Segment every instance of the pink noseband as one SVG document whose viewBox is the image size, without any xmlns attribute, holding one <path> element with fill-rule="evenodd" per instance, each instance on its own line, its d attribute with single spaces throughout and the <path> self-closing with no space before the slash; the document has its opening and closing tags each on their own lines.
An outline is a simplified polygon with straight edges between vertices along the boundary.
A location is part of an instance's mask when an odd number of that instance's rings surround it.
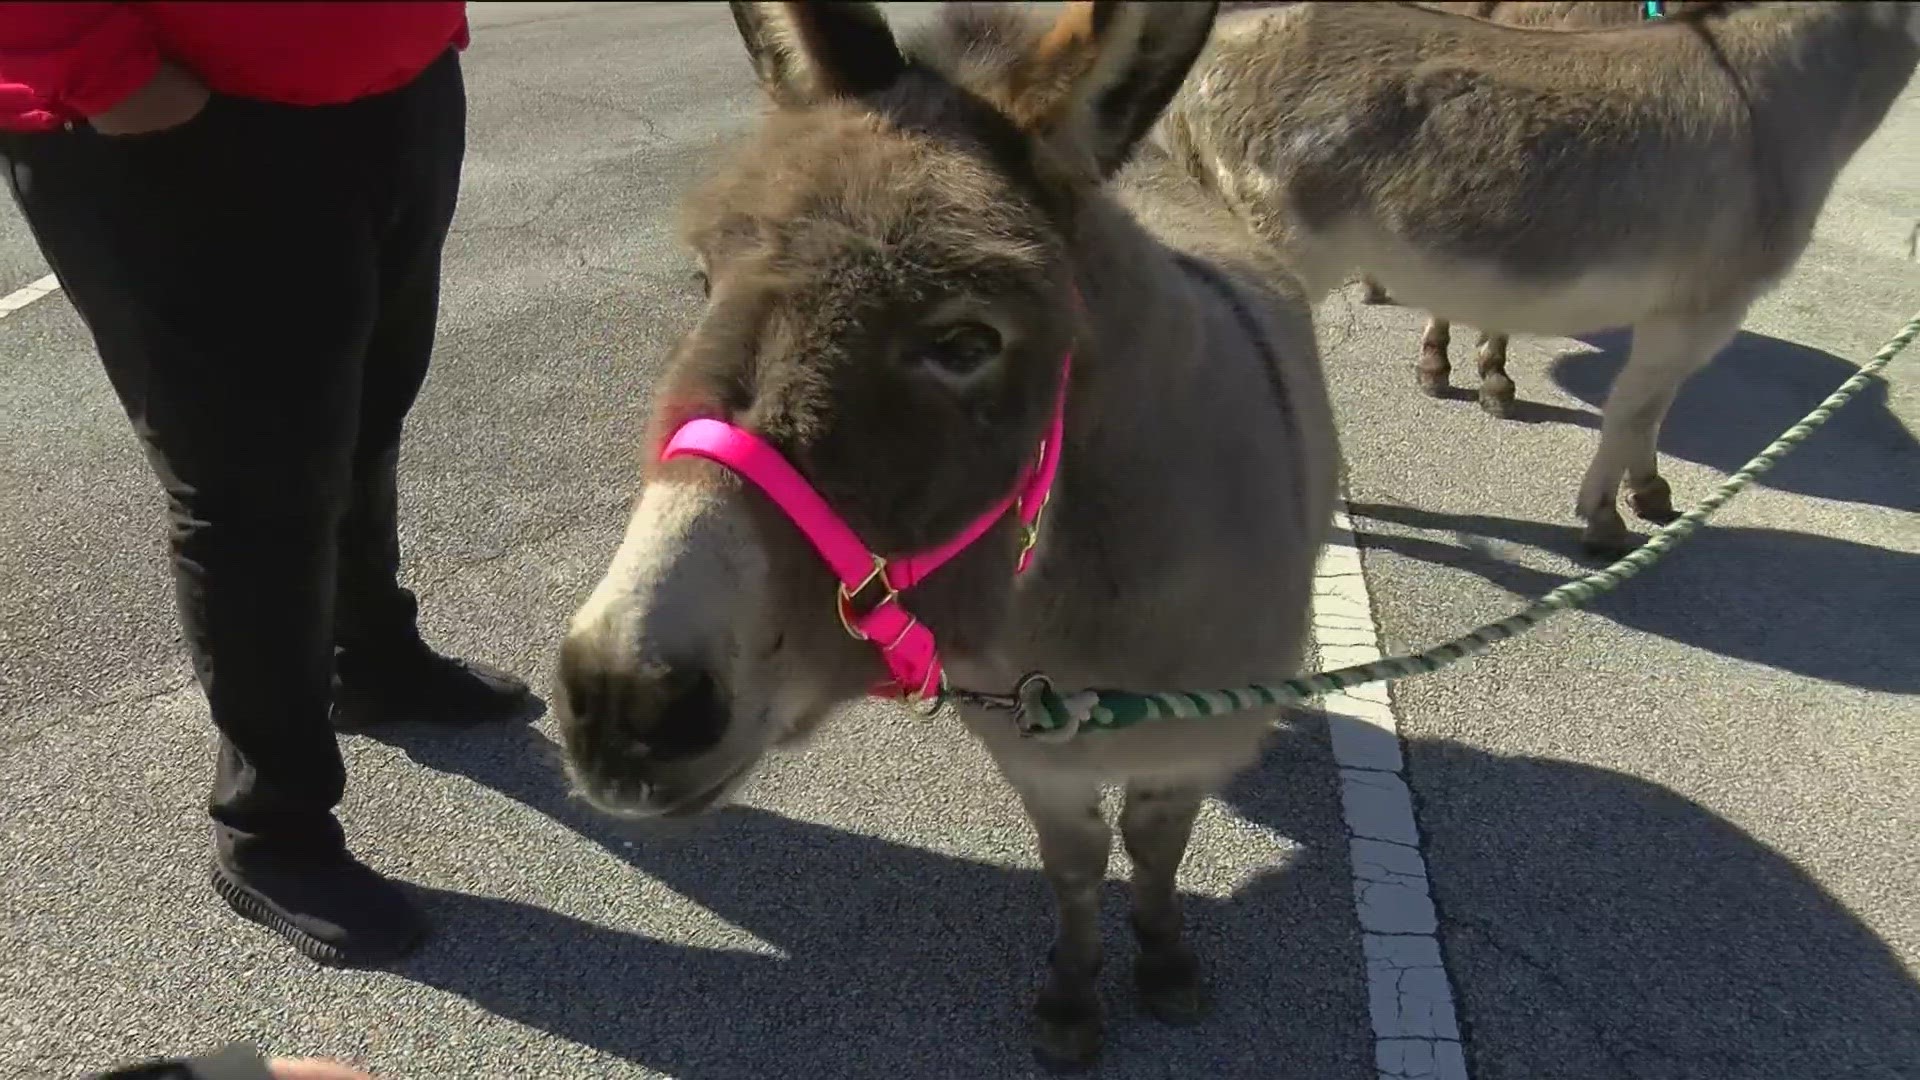
<svg viewBox="0 0 1920 1080">
<path fill-rule="evenodd" d="M 689 455 L 713 460 L 758 486 L 805 535 L 840 582 L 835 605 L 844 629 L 855 638 L 874 643 L 892 678 L 872 688 L 873 695 L 921 700 L 944 688 L 944 674 L 932 633 L 899 604 L 900 593 L 913 588 L 991 529 L 1011 509 L 1019 513 L 1024 535 L 1015 573 L 1026 571 L 1037 540 L 1038 525 L 1058 469 L 1071 353 L 1063 357 L 1055 409 L 1035 460 L 1016 487 L 957 536 L 931 550 L 892 560 L 874 554 L 778 451 L 751 432 L 727 422 L 704 418 L 687 421 L 670 437 L 661 454 L 662 461 Z M 855 597 L 876 588 L 881 598 L 862 614 L 854 609 Z"/>
</svg>

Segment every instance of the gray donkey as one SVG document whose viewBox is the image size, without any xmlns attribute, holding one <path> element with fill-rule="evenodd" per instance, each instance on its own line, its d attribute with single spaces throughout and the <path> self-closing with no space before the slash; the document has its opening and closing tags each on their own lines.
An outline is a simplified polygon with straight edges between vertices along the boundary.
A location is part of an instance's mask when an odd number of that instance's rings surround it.
<svg viewBox="0 0 1920 1080">
<path fill-rule="evenodd" d="M 833 711 L 876 687 L 916 696 L 928 672 L 953 687 L 1000 692 L 1038 668 L 1063 687 L 1212 688 L 1294 675 L 1302 657 L 1315 566 L 1336 500 L 1337 443 L 1307 303 L 1267 245 L 1173 163 L 1137 147 L 1210 35 L 1214 3 L 1071 3 L 1052 21 L 1018 5 L 956 5 L 902 47 L 871 4 L 733 4 L 734 15 L 772 109 L 741 151 L 686 200 L 684 233 L 708 284 L 704 316 L 677 345 L 653 404 L 645 477 L 625 536 L 604 577 L 574 617 L 561 650 L 554 707 L 570 778 L 595 806 L 633 817 L 693 815 L 725 802 L 772 747 L 793 746 Z M 1098 804 L 1103 785 L 1125 785 L 1119 831 L 1131 860 L 1137 984 L 1150 1011 L 1169 1021 L 1204 1010 L 1203 973 L 1184 940 L 1175 880 L 1201 802 L 1258 757 L 1275 713 L 1164 722 L 1055 743 L 1021 736 L 1004 713 L 960 708 L 1031 817 L 1059 916 L 1047 976 L 1034 1007 L 1034 1049 L 1052 1067 L 1088 1066 L 1101 1045 L 1099 898 L 1113 840 Z"/>
<path fill-rule="evenodd" d="M 1548 29 L 1582 29 L 1635 25 L 1652 17 L 1644 0 L 1418 0 L 1423 7 L 1490 20 L 1504 25 Z M 1502 419 L 1512 414 L 1514 388 L 1506 373 L 1508 334 L 1481 330 L 1476 351 L 1482 383 L 1477 397 L 1482 409 Z M 1418 368 L 1422 389 L 1432 396 L 1442 396 L 1450 374 L 1450 324 L 1445 318 L 1431 317 L 1422 333 L 1422 362 Z M 1371 305 L 1391 302 L 1386 291 L 1371 274 L 1362 276 L 1362 302 Z M 1676 0 L 1658 5 L 1660 17 L 1718 4 L 1721 0 Z"/>
<path fill-rule="evenodd" d="M 1576 502 L 1590 553 L 1613 556 L 1631 545 L 1614 499 L 1624 477 L 1634 511 L 1652 521 L 1674 517 L 1669 484 L 1657 473 L 1657 435 L 1678 388 L 1732 339 L 1753 301 L 1776 285 L 1800 258 L 1839 171 L 1878 126 L 1920 62 L 1920 9 L 1910 2 L 1704 4 L 1643 25 L 1601 30 L 1527 30 L 1405 3 L 1314 3 L 1227 15 L 1153 137 L 1274 242 L 1317 301 L 1361 270 L 1405 303 L 1496 330 L 1565 335 L 1631 325 L 1633 352 L 1608 394 L 1600 440 Z M 1445 352 L 1427 351 L 1420 376 L 1432 389 L 1446 385 Z M 1483 392 L 1510 398 L 1513 386 L 1500 371 Z"/>
</svg>

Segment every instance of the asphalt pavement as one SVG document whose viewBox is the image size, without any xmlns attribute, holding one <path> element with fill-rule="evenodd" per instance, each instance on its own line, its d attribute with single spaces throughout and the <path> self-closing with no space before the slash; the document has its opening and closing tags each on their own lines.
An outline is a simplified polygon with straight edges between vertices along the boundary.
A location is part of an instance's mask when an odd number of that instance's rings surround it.
<svg viewBox="0 0 1920 1080">
<path fill-rule="evenodd" d="M 1920 1078 L 1920 603 L 1920 355 L 1910 347 L 1875 383 L 1664 562 L 1585 611 L 1562 618 L 1478 661 L 1393 686 L 1448 966 L 1475 1080 L 1814 1078 Z M 1348 495 L 1386 648 L 1418 648 L 1508 612 L 1581 571 L 1572 509 L 1578 481 L 1597 441 L 1598 409 L 1627 342 L 1619 333 L 1575 341 L 1515 337 L 1510 368 L 1522 402 L 1514 421 L 1493 422 L 1471 400 L 1470 334 L 1454 329 L 1457 400 L 1429 400 L 1412 388 L 1421 313 L 1359 306 L 1355 289 L 1323 306 L 1321 323 L 1349 462 Z M 1909 243 L 1920 217 L 1920 89 L 1912 85 L 1841 177 L 1808 253 L 1784 285 L 1756 306 L 1735 343 L 1685 386 L 1667 420 L 1660 463 L 1679 507 L 1688 508 L 1831 392 L 1920 308 L 1920 270 Z"/>
<path fill-rule="evenodd" d="M 58 293 L 0 320 L 0 1077 L 53 1077 L 242 1037 L 281 1053 L 339 1055 L 395 1080 L 448 1077 L 981 1077 L 1031 1074 L 1021 1023 L 1052 925 L 1028 825 L 981 753 L 955 728 L 864 705 L 752 784 L 739 807 L 697 826 L 621 828 L 564 795 L 550 725 L 453 737 L 348 738 L 346 825 L 365 859 L 417 886 L 437 929 L 425 951 L 389 972 L 320 971 L 213 900 L 204 883 L 210 727 L 182 656 L 161 555 L 160 499 L 75 314 Z M 1612 597 L 1475 661 L 1392 690 L 1468 1063 L 1473 1078 L 1920 1078 L 1920 426 L 1920 352 L 1914 353 L 1674 556 Z M 613 553 L 635 487 L 637 442 L 660 357 L 699 303 L 690 261 L 671 239 L 675 200 L 761 106 L 730 19 L 717 4 L 474 4 L 469 163 L 447 261 L 441 344 L 402 456 L 406 570 L 435 643 L 549 681 L 560 630 Z M 1358 306 L 1351 291 L 1324 304 L 1322 327 L 1372 602 L 1389 649 L 1418 648 L 1507 611 L 1578 570 L 1572 501 L 1622 341 L 1513 340 L 1520 417 L 1494 422 L 1467 400 L 1429 401 L 1413 389 L 1419 313 Z M 1167 1030 L 1134 1013 L 1117 963 L 1104 1076 L 1357 1079 L 1379 1075 L 1336 764 L 1323 723 L 1306 716 L 1202 819 L 1183 877 L 1196 938 L 1217 982 L 1218 1013 L 1199 1027 Z M 1731 349 L 1682 393 L 1662 445 L 1677 501 L 1690 502 L 1815 403 L 1920 305 L 1907 237 L 1920 217 L 1920 100 L 1911 91 L 1840 183 L 1812 252 Z M 46 273 L 11 207 L 0 209 L 0 297 Z M 1114 882 L 1108 930 L 1119 943 L 1123 890 Z"/>
</svg>

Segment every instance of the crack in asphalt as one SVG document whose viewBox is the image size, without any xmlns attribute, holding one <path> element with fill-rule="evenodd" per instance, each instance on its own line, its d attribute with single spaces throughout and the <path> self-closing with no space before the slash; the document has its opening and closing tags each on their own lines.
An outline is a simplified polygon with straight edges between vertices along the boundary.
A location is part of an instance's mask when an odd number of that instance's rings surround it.
<svg viewBox="0 0 1920 1080">
<path fill-rule="evenodd" d="M 1646 1075 L 1634 1066 L 1628 1054 L 1628 1050 L 1657 1057 L 1672 1057 L 1668 1048 L 1644 1042 L 1608 1028 L 1596 1016 L 1568 1006 L 1559 1010 L 1590 1034 L 1595 1045 L 1613 1061 L 1619 1071 L 1611 1074 L 1621 1080 L 1639 1080 Z M 1571 997 L 1578 997 L 1578 988 L 1547 962 L 1533 955 L 1521 946 L 1502 939 L 1491 924 L 1476 918 L 1451 914 L 1448 928 L 1456 932 L 1463 929 L 1477 933 L 1486 944 L 1502 955 L 1518 961 L 1551 987 Z"/>
<path fill-rule="evenodd" d="M 62 712 L 43 723 L 23 732 L 15 732 L 0 740 L 0 749 L 15 750 L 31 744 L 56 729 L 76 720 L 84 720 L 119 708 L 144 706 L 178 693 L 195 685 L 195 678 L 189 674 L 183 677 L 177 677 L 162 687 L 135 691 L 101 699 L 79 702 L 75 708 Z"/>
</svg>

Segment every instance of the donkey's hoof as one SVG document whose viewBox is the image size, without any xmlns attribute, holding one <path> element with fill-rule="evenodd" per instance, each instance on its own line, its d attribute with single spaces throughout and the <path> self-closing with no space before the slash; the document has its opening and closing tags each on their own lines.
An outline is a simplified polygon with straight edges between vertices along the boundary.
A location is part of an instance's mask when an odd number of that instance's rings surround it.
<svg viewBox="0 0 1920 1080">
<path fill-rule="evenodd" d="M 1679 516 L 1672 503 L 1671 487 L 1665 479 L 1657 476 L 1641 486 L 1629 489 L 1627 497 L 1628 504 L 1638 517 L 1647 521 L 1663 525 L 1671 522 Z"/>
<path fill-rule="evenodd" d="M 1590 523 L 1582 534 L 1582 551 L 1587 558 L 1601 562 L 1613 562 L 1627 555 L 1639 546 L 1638 537 L 1626 531 L 1623 524 L 1610 528 Z"/>
<path fill-rule="evenodd" d="M 1098 1062 L 1103 1038 L 1102 1012 L 1097 1004 L 1044 1002 L 1035 1007 L 1032 1029 L 1032 1045 L 1035 1056 L 1041 1067 L 1052 1074 L 1088 1071 Z"/>
<path fill-rule="evenodd" d="M 1365 305 L 1376 306 L 1392 303 L 1389 295 L 1384 288 L 1367 282 L 1364 286 L 1360 302 Z"/>
<path fill-rule="evenodd" d="M 1156 1020 L 1172 1025 L 1186 1025 L 1200 1020 L 1209 1012 L 1210 1006 L 1197 961 L 1191 954 L 1184 953 L 1170 956 L 1142 956 L 1135 966 L 1135 982 L 1144 1010 Z"/>
<path fill-rule="evenodd" d="M 1422 393 L 1432 398 L 1445 398 L 1450 390 L 1450 373 L 1446 371 L 1436 371 L 1419 367 L 1416 371 L 1417 383 Z"/>
<path fill-rule="evenodd" d="M 1489 392 L 1483 389 L 1478 396 L 1478 402 L 1483 411 L 1497 419 L 1510 419 L 1515 411 L 1515 398 L 1513 389 L 1508 389 L 1504 395 L 1496 392 Z"/>
</svg>

